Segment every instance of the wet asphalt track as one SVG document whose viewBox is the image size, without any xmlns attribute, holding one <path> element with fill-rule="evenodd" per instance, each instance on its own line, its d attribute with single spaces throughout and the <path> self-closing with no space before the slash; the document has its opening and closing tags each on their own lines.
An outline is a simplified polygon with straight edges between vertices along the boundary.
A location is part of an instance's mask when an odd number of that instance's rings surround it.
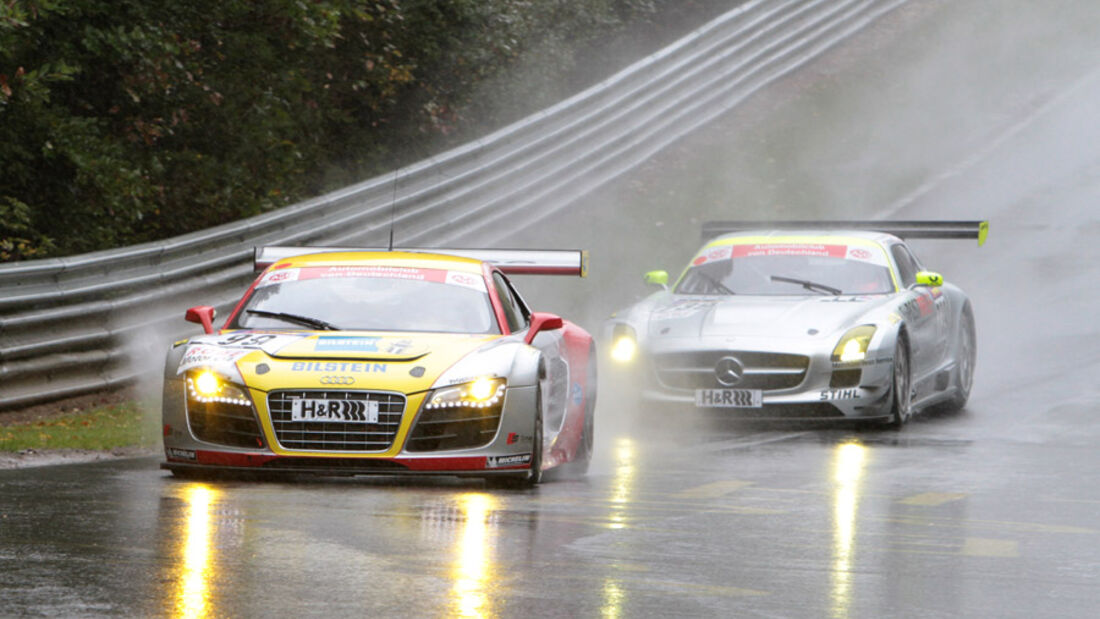
<svg viewBox="0 0 1100 619">
<path fill-rule="evenodd" d="M 535 491 L 487 491 L 476 482 L 364 480 L 296 483 L 190 483 L 169 478 L 150 459 L 0 472 L 0 616 L 497 616 L 594 617 L 741 616 L 1092 617 L 1100 600 L 1100 329 L 1097 325 L 1100 273 L 1100 44 L 1084 45 L 1073 34 L 1095 30 L 1100 18 L 1082 1 L 1075 10 L 1028 8 L 1024 33 L 1017 22 L 983 16 L 975 3 L 929 2 L 903 10 L 614 187 L 564 214 L 566 225 L 530 233 L 522 240 L 593 248 L 591 281 L 554 283 L 533 294 L 535 305 L 581 316 L 593 328 L 609 309 L 629 302 L 643 269 L 679 266 L 697 244 L 697 223 L 736 203 L 736 217 L 752 217 L 754 204 L 806 216 L 991 219 L 991 241 L 980 251 L 969 242 L 916 244 L 926 263 L 971 293 L 979 330 L 978 372 L 971 403 L 962 414 L 919 418 L 900 434 L 811 427 L 739 427 L 658 435 L 612 401 L 600 402 L 596 458 L 587 480 L 548 482 Z M 931 47 L 950 50 L 956 63 L 947 77 L 939 63 L 913 51 Z M 607 215 L 607 206 L 632 208 L 633 218 Z"/>
</svg>

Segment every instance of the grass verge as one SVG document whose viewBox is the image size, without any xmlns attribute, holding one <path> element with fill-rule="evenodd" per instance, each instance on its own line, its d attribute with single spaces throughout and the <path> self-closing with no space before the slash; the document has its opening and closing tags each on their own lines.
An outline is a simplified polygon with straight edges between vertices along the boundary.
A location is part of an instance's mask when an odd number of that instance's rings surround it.
<svg viewBox="0 0 1100 619">
<path fill-rule="evenodd" d="M 107 450 L 125 447 L 153 447 L 157 446 L 159 427 L 154 416 L 146 415 L 139 401 L 128 401 L 98 408 L 82 413 L 49 419 L 0 426 L 0 452 L 18 452 L 28 449 L 40 450 L 55 449 Z"/>
</svg>

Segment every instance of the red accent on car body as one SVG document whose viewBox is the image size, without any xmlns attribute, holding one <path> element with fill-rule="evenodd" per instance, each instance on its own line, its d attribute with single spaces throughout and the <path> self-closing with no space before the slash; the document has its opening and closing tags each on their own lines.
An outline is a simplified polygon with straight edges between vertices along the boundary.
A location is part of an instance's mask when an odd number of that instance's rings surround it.
<svg viewBox="0 0 1100 619">
<path fill-rule="evenodd" d="M 530 323 L 527 334 L 525 338 L 525 343 L 530 345 L 539 332 L 564 328 L 564 320 L 558 315 L 542 312 L 532 312 L 530 318 Z"/>
<path fill-rule="evenodd" d="M 401 458 L 364 458 L 364 465 L 370 462 L 387 461 L 402 465 L 411 471 L 424 472 L 441 471 L 523 470 L 530 467 L 525 464 L 487 469 L 487 456 L 478 456 Z M 238 468 L 261 467 L 269 463 L 276 462 L 284 457 L 272 454 L 237 452 L 222 452 L 203 450 L 197 450 L 194 462 L 204 465 L 234 467 Z M 326 456 L 316 456 L 320 469 Z M 187 462 L 186 460 L 169 457 L 169 461 Z"/>
</svg>

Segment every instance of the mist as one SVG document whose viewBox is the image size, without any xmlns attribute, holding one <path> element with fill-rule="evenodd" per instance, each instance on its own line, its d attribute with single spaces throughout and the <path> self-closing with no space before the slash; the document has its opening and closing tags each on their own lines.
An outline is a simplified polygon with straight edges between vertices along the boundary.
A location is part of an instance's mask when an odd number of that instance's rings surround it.
<svg viewBox="0 0 1100 619">
<path fill-rule="evenodd" d="M 599 336 L 601 323 L 613 312 L 626 307 L 653 291 L 642 284 L 642 273 L 665 268 L 674 280 L 701 244 L 700 224 L 713 219 L 981 219 L 1000 212 L 1038 179 L 1057 172 L 1076 129 L 1068 123 L 1065 135 L 1047 136 L 1027 163 L 1009 177 L 985 178 L 964 204 L 936 201 L 937 188 L 963 177 L 1004 143 L 1024 132 L 1036 118 L 1065 112 L 1055 108 L 1060 98 L 1090 79 L 1100 62 L 1100 8 L 1089 2 L 936 2 L 909 2 L 799 70 L 774 83 L 719 119 L 538 226 L 518 233 L 510 246 L 589 249 L 591 256 L 588 280 L 522 278 L 518 285 L 536 310 L 561 312 Z M 988 250 L 925 241 L 913 245 L 924 261 L 967 290 L 996 270 Z M 626 408 L 605 398 L 598 405 L 598 428 L 628 424 Z M 1000 298 L 977 300 L 979 314 L 1000 303 Z M 993 217 L 991 243 L 996 243 L 998 226 L 1013 224 Z M 945 250 L 962 257 L 959 261 L 943 259 Z M 609 451 L 598 438 L 597 455 Z M 645 428 L 633 426 L 630 431 L 644 437 Z"/>
</svg>

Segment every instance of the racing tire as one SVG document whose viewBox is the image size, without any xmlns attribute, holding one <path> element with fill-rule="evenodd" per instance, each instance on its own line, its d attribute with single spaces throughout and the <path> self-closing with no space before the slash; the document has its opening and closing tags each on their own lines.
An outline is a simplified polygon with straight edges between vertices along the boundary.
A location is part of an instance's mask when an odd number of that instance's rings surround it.
<svg viewBox="0 0 1100 619">
<path fill-rule="evenodd" d="M 942 410 L 946 412 L 956 412 L 964 408 L 968 400 L 973 383 L 973 376 L 976 359 L 976 336 L 973 316 L 971 308 L 968 304 L 963 310 L 960 321 L 960 345 L 955 373 L 955 390 L 953 396 L 942 405 Z"/>
<path fill-rule="evenodd" d="M 903 334 L 899 334 L 894 354 L 892 384 L 892 397 L 891 412 L 886 426 L 896 431 L 900 431 L 912 417 L 912 398 L 911 375 L 909 348 L 907 340 Z"/>
</svg>

